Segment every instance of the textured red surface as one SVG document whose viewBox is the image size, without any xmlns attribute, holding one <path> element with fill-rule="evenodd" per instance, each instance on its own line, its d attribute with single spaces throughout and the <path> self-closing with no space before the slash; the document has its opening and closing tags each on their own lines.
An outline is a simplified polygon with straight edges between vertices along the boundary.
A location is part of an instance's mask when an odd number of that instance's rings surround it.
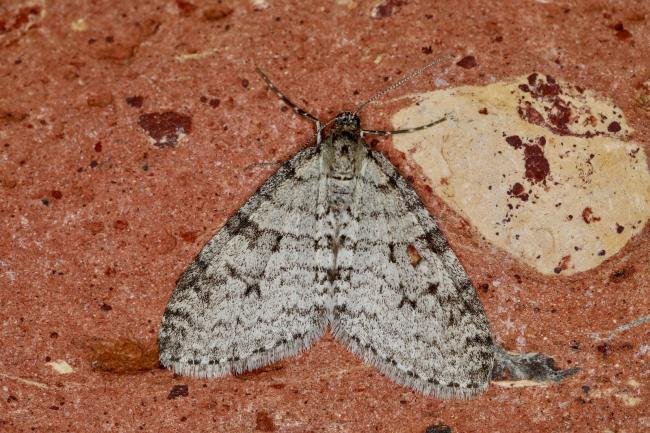
<svg viewBox="0 0 650 433">
<path fill-rule="evenodd" d="M 496 337 L 507 349 L 546 352 L 563 367 L 580 366 L 582 372 L 557 386 L 508 389 L 492 386 L 486 394 L 470 401 L 439 401 L 398 386 L 355 358 L 329 336 L 301 356 L 240 376 L 208 381 L 177 377 L 155 366 L 155 338 L 162 311 L 178 275 L 222 223 L 275 169 L 258 163 L 288 159 L 311 135 L 310 124 L 283 109 L 254 72 L 255 65 L 264 68 L 283 90 L 322 118 L 358 103 L 409 71 L 442 54 L 473 55 L 475 60 L 439 67 L 402 91 L 431 90 L 437 77 L 453 85 L 482 84 L 539 70 L 612 97 L 623 110 L 648 152 L 650 140 L 650 113 L 647 109 L 650 73 L 650 3 L 637 1 L 489 2 L 467 0 L 450 2 L 387 1 L 371 15 L 373 1 L 325 2 L 316 5 L 268 0 L 268 7 L 256 10 L 251 2 L 157 1 L 144 3 L 128 1 L 12 2 L 0 6 L 0 338 L 0 431 L 133 431 L 424 432 L 429 425 L 446 424 L 455 432 L 592 431 L 633 432 L 648 430 L 648 325 L 632 328 L 605 344 L 593 336 L 648 314 L 650 228 L 598 268 L 570 277 L 543 277 L 480 240 L 468 225 L 428 191 L 418 172 L 384 142 L 379 145 L 414 183 L 442 227 L 478 289 Z M 366 112 L 366 124 L 373 129 L 385 126 L 386 113 Z M 75 372 L 60 376 L 46 362 L 66 360 Z"/>
</svg>

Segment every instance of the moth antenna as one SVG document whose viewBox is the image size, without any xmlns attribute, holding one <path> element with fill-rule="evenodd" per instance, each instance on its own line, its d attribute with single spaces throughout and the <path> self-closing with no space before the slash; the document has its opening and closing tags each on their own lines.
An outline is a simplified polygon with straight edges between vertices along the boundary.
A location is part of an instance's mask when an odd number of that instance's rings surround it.
<svg viewBox="0 0 650 433">
<path fill-rule="evenodd" d="M 301 116 L 305 117 L 319 124 L 319 119 L 315 116 L 304 109 L 289 99 L 270 79 L 259 67 L 256 67 L 256 71 L 264 81 L 270 90 L 274 92 L 278 98 L 288 106 L 297 114 Z"/>
<path fill-rule="evenodd" d="M 323 125 L 321 121 L 315 116 L 299 106 L 288 98 L 271 80 L 259 67 L 256 67 L 256 71 L 266 84 L 269 89 L 275 93 L 280 100 L 292 109 L 295 113 L 308 119 L 315 123 L 316 133 L 315 132 L 316 141 L 316 145 L 320 144 L 322 137 L 321 133 L 324 128 L 331 123 L 334 119 Z"/>
<path fill-rule="evenodd" d="M 363 129 L 361 130 L 362 134 L 367 135 L 376 135 L 385 136 L 416 132 L 423 130 L 441 123 L 448 119 L 452 117 L 448 112 L 446 115 L 441 118 L 427 124 L 415 127 L 403 129 L 395 130 L 367 130 Z"/>
<path fill-rule="evenodd" d="M 424 66 L 410 73 L 398 81 L 391 85 L 387 88 L 379 92 L 358 106 L 354 112 L 354 114 L 358 114 L 366 106 L 382 97 L 388 93 L 400 87 L 411 80 L 425 72 L 428 69 L 443 62 L 450 60 L 454 56 L 450 55 L 446 55 L 437 58 L 431 62 Z"/>
</svg>

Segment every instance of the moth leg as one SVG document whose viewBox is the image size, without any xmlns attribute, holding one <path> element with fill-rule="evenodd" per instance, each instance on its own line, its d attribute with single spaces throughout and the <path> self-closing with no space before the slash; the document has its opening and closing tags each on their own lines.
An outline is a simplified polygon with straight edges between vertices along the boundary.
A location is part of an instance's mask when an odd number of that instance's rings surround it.
<svg viewBox="0 0 650 433">
<path fill-rule="evenodd" d="M 322 125 L 320 121 L 318 120 L 316 120 L 316 145 L 319 146 L 322 140 Z"/>
<path fill-rule="evenodd" d="M 394 130 L 389 131 L 379 130 L 362 130 L 362 135 L 377 135 L 386 136 L 419 131 L 436 125 L 448 119 L 450 115 L 446 115 L 441 118 L 437 120 L 427 124 L 416 127 L 404 129 Z"/>
</svg>

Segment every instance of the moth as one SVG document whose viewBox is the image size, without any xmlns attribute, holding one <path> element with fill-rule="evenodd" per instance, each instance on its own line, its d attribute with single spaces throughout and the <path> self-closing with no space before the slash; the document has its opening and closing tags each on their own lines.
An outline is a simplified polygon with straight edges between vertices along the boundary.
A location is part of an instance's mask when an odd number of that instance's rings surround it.
<svg viewBox="0 0 650 433">
<path fill-rule="evenodd" d="M 342 112 L 326 123 L 291 102 L 262 71 L 258 71 L 270 89 L 297 113 L 312 120 L 316 126 L 316 144 L 300 151 L 271 176 L 207 243 L 179 279 L 163 315 L 159 338 L 161 364 L 179 374 L 207 378 L 252 370 L 303 351 L 330 329 L 336 339 L 397 383 L 440 398 L 470 397 L 486 390 L 494 362 L 494 350 L 489 326 L 481 303 L 463 267 L 417 194 L 384 155 L 367 146 L 364 135 L 388 135 L 424 129 L 442 122 L 444 118 L 416 128 L 393 131 L 367 130 L 361 127 L 359 110 L 442 60 L 437 60 L 414 72 L 350 112 Z"/>
</svg>

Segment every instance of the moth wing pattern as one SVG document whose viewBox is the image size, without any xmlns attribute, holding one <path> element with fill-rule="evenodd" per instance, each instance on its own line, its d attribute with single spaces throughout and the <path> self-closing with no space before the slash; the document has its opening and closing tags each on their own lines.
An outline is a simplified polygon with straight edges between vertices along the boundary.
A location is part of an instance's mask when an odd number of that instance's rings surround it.
<svg viewBox="0 0 650 433">
<path fill-rule="evenodd" d="M 335 290 L 333 326 L 333 333 L 354 352 L 397 382 L 434 396 L 444 398 L 468 397 L 481 393 L 488 385 L 494 361 L 492 341 L 488 323 L 481 303 L 467 275 L 443 235 L 415 192 L 381 153 L 369 151 L 360 175 L 349 225 L 342 233 L 346 237 L 338 253 L 340 279 Z"/>
<path fill-rule="evenodd" d="M 282 166 L 240 209 L 206 245 L 179 279 L 164 313 L 159 338 L 160 362 L 178 374 L 200 377 L 215 377 L 254 369 L 299 352 L 323 334 L 328 324 L 325 269 L 331 261 L 330 254 L 326 249 L 316 249 L 314 239 L 318 230 L 319 201 L 323 201 L 320 192 L 320 161 L 318 149 L 311 147 L 303 150 Z"/>
</svg>

